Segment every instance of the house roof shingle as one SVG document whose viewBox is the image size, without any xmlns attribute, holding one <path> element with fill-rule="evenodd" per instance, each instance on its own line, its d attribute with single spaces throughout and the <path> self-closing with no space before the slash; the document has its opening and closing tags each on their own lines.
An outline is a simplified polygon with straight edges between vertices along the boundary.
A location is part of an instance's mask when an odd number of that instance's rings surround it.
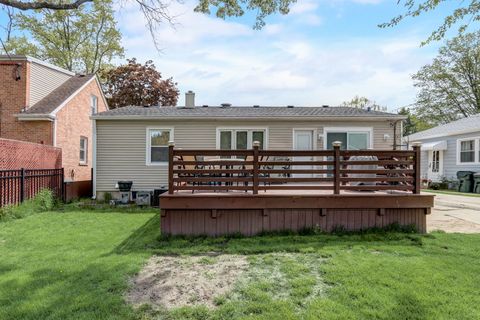
<svg viewBox="0 0 480 320">
<path fill-rule="evenodd" d="M 47 115 L 54 111 L 58 107 L 63 103 L 78 90 L 95 76 L 94 74 L 91 74 L 83 76 L 74 76 L 65 82 L 42 99 L 29 108 L 20 114 L 32 114 Z"/>
<path fill-rule="evenodd" d="M 404 137 L 410 141 L 421 140 L 452 135 L 473 132 L 477 131 L 480 132 L 480 114 L 461 119 L 423 131 Z"/>
<path fill-rule="evenodd" d="M 209 119 L 216 118 L 228 119 L 229 118 L 264 118 L 306 118 L 329 117 L 361 117 L 384 118 L 392 118 L 403 119 L 404 117 L 400 115 L 384 112 L 347 107 L 272 107 L 268 106 L 252 107 L 233 106 L 229 107 L 197 107 L 193 108 L 177 107 L 162 107 L 154 106 L 150 107 L 130 106 L 114 109 L 100 113 L 93 117 L 97 119 L 116 118 L 121 119 L 152 118 L 193 118 L 198 119 L 205 118 Z"/>
</svg>

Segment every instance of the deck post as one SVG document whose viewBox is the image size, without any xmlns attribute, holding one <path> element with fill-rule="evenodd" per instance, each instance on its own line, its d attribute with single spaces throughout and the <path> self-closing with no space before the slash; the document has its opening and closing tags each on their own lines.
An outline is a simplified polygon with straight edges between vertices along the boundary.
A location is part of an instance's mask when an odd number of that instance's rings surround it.
<svg viewBox="0 0 480 320">
<path fill-rule="evenodd" d="M 175 142 L 173 141 L 169 141 L 168 145 L 169 147 L 169 156 L 168 167 L 168 192 L 169 194 L 173 194 L 174 190 L 173 175 L 174 177 L 173 171 L 174 165 L 173 167 L 174 156 L 174 152 Z"/>
<path fill-rule="evenodd" d="M 253 144 L 253 194 L 258 194 L 259 184 L 258 178 L 259 164 L 259 150 L 260 142 L 258 141 L 254 141 Z"/>
<path fill-rule="evenodd" d="M 340 153 L 341 141 L 335 141 L 331 144 L 333 145 L 334 155 L 334 194 L 340 194 Z"/>
<path fill-rule="evenodd" d="M 416 194 L 420 194 L 421 190 L 421 174 L 420 170 L 421 166 L 421 144 L 417 143 L 413 145 L 413 149 L 415 153 L 414 158 L 414 186 L 413 193 Z"/>
</svg>

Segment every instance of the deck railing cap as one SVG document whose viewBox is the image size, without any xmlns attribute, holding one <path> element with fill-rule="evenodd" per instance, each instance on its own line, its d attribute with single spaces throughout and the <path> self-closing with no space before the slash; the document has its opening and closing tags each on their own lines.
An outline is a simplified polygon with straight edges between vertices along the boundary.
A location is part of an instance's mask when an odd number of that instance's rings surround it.
<svg viewBox="0 0 480 320">
<path fill-rule="evenodd" d="M 168 146 L 170 146 L 174 147 L 175 146 L 175 142 L 173 141 L 169 141 L 168 144 Z"/>
<path fill-rule="evenodd" d="M 260 147 L 260 144 L 262 144 L 258 141 L 253 141 L 253 147 Z"/>
<path fill-rule="evenodd" d="M 341 141 L 334 141 L 332 144 L 333 147 L 341 147 L 342 143 Z"/>
</svg>

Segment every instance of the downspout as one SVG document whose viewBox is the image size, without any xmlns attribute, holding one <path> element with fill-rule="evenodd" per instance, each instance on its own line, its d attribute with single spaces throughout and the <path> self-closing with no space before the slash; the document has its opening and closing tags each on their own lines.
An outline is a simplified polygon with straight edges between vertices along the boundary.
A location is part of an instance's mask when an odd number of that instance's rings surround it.
<svg viewBox="0 0 480 320">
<path fill-rule="evenodd" d="M 92 184 L 92 199 L 96 199 L 96 174 L 96 170 L 97 146 L 97 142 L 96 125 L 96 121 L 97 120 L 93 119 L 92 124 L 93 128 L 92 129 L 92 163 L 93 161 L 92 167 L 93 171 Z"/>
<path fill-rule="evenodd" d="M 55 148 L 57 145 L 57 118 L 55 117 L 53 121 L 53 131 L 52 144 Z"/>
</svg>

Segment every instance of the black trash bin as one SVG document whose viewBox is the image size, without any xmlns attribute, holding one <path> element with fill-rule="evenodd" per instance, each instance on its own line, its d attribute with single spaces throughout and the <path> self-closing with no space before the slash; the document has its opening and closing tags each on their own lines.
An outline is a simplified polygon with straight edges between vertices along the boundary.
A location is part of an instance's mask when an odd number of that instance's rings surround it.
<svg viewBox="0 0 480 320">
<path fill-rule="evenodd" d="M 118 185 L 119 191 L 124 192 L 128 192 L 130 191 L 133 184 L 133 182 L 131 181 L 117 181 Z"/>
<path fill-rule="evenodd" d="M 156 189 L 154 189 L 154 193 L 152 201 L 152 206 L 157 207 L 161 206 L 160 205 L 160 195 L 168 191 L 168 188 L 165 186 L 161 186 L 160 188 Z"/>
<path fill-rule="evenodd" d="M 480 172 L 478 172 L 473 174 L 474 184 L 473 192 L 476 193 L 480 194 Z"/>
<path fill-rule="evenodd" d="M 457 177 L 459 181 L 458 191 L 460 192 L 471 193 L 473 190 L 474 183 L 473 176 L 474 172 L 470 171 L 458 171 L 457 173 Z"/>
</svg>

